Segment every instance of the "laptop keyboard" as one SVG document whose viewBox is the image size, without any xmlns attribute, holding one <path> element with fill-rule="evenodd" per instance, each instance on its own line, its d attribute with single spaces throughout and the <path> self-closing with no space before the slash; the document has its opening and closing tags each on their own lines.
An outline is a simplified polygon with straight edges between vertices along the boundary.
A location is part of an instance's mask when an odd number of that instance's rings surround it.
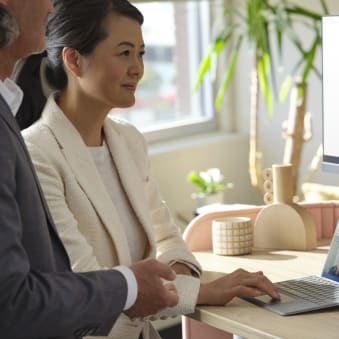
<svg viewBox="0 0 339 339">
<path fill-rule="evenodd" d="M 289 293 L 311 302 L 318 304 L 325 304 L 339 302 L 339 283 L 333 282 L 318 276 L 310 276 L 302 278 L 290 280 L 279 282 L 275 284 L 281 291 L 285 291 Z"/>
</svg>

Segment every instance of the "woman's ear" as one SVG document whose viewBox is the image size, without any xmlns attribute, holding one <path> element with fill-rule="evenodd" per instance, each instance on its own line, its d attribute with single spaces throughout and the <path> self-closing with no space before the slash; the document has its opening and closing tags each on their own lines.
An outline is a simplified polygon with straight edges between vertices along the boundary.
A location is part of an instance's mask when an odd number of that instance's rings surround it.
<svg viewBox="0 0 339 339">
<path fill-rule="evenodd" d="M 81 76 L 81 72 L 80 61 L 81 57 L 80 53 L 76 50 L 72 48 L 66 47 L 64 47 L 62 53 L 63 61 L 66 71 L 66 72 L 70 72 L 72 74 L 77 77 Z"/>
</svg>

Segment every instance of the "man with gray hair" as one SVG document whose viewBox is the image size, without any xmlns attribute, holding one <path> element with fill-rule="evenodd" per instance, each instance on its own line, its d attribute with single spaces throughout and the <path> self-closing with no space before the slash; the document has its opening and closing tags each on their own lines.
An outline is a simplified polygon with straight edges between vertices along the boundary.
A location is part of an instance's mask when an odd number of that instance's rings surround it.
<svg viewBox="0 0 339 339">
<path fill-rule="evenodd" d="M 13 16 L 10 14 L 5 6 L 1 5 L 0 8 L 0 48 L 4 48 L 6 47 L 12 42 L 16 39 L 19 34 L 19 30 L 15 20 Z"/>
<path fill-rule="evenodd" d="M 170 267 L 155 260 L 146 260 L 136 263 L 129 267 L 122 266 L 112 269 L 83 273 L 73 273 L 66 253 L 56 231 L 19 128 L 14 117 L 21 103 L 22 91 L 10 78 L 17 61 L 45 48 L 44 30 L 48 14 L 54 10 L 50 0 L 0 0 L 0 161 L 1 165 L 0 192 L 0 330 L 1 338 L 38 338 L 73 339 L 93 335 L 106 336 L 116 319 L 123 311 L 132 318 L 151 315 L 165 307 L 177 305 L 178 297 L 172 283 L 163 285 L 163 280 L 173 280 L 176 276 Z"/>
</svg>

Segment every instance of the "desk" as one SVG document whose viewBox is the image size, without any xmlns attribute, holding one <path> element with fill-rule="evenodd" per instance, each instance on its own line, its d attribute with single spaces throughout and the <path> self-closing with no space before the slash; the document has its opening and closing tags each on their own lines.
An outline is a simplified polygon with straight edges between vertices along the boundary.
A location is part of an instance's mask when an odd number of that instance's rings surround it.
<svg viewBox="0 0 339 339">
<path fill-rule="evenodd" d="M 309 339 L 330 338 L 339 338 L 339 309 L 285 317 L 273 313 L 235 297 L 226 307 L 208 306 L 197 306 L 195 313 L 186 317 L 197 320 L 221 330 L 233 333 L 242 337 L 253 339 L 276 338 L 305 338 Z M 228 273 L 240 267 L 250 271 L 262 270 L 274 282 L 314 274 L 320 274 L 328 249 L 328 241 L 322 241 L 315 250 L 307 252 L 274 250 L 270 251 L 260 250 L 254 250 L 251 255 L 241 256 L 218 256 L 209 251 L 194 253 L 205 271 L 202 278 L 204 282 L 220 276 L 221 272 Z"/>
</svg>

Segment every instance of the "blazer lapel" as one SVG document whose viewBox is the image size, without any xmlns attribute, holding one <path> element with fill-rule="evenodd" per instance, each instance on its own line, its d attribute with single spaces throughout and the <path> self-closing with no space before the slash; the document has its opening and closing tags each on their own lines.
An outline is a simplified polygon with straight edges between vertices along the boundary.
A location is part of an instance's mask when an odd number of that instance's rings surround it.
<svg viewBox="0 0 339 339">
<path fill-rule="evenodd" d="M 7 124 L 14 134 L 22 148 L 24 154 L 29 165 L 36 184 L 37 186 L 41 201 L 45 211 L 48 222 L 51 228 L 58 240 L 64 249 L 64 247 L 59 237 L 52 218 L 39 181 L 33 164 L 25 143 L 22 136 L 18 125 L 10 109 L 7 104 L 3 99 L 1 95 L 0 96 L 0 115 Z M 1 107 L 2 105 L 3 109 Z"/>
<path fill-rule="evenodd" d="M 120 223 L 119 215 L 116 210 L 112 205 L 112 201 L 106 188 L 100 177 L 95 164 L 82 138 L 76 129 L 59 108 L 55 102 L 53 96 L 50 96 L 43 114 L 43 123 L 48 126 L 60 146 L 60 149 L 69 165 L 78 183 L 91 202 L 93 206 L 114 242 L 119 259 L 119 263 L 128 266 L 131 262 L 126 236 Z"/>
<path fill-rule="evenodd" d="M 123 135 L 119 131 L 117 128 L 112 128 L 112 124 L 107 118 L 104 125 L 104 130 L 107 144 L 113 157 L 121 182 L 124 189 L 134 211 L 144 229 L 145 232 L 148 239 L 149 245 L 153 246 L 154 242 L 152 239 L 154 238 L 150 219 L 149 218 L 149 208 L 144 193 L 145 189 L 144 188 L 146 178 L 142 178 L 140 171 L 137 167 L 133 158 L 133 155 L 128 147 Z M 155 252 L 155 248 L 150 248 L 151 252 Z"/>
</svg>

